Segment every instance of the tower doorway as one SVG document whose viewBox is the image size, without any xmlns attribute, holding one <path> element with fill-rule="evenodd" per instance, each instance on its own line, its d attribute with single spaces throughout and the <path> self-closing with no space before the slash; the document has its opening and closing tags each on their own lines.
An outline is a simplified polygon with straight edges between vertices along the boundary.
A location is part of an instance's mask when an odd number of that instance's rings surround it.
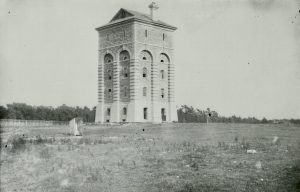
<svg viewBox="0 0 300 192">
<path fill-rule="evenodd" d="M 161 118 L 163 122 L 166 121 L 165 108 L 162 108 L 161 111 Z"/>
<path fill-rule="evenodd" d="M 148 109 L 146 108 L 144 108 L 143 111 L 144 120 L 147 120 L 148 116 L 147 118 L 148 113 Z"/>
</svg>

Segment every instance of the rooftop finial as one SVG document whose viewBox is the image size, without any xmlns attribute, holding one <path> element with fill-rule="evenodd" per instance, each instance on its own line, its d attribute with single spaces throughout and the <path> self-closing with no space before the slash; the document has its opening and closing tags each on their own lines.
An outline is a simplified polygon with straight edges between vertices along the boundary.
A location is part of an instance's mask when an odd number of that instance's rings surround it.
<svg viewBox="0 0 300 192">
<path fill-rule="evenodd" d="M 157 10 L 159 7 L 155 4 L 157 3 L 153 2 L 148 6 L 150 9 L 150 13 L 152 21 L 153 20 L 155 20 L 154 14 L 154 10 Z"/>
</svg>

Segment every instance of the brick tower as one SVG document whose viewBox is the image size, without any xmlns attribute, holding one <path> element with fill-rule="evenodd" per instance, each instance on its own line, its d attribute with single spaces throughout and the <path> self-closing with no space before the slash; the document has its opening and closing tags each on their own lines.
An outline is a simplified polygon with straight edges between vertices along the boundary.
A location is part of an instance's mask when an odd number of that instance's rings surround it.
<svg viewBox="0 0 300 192">
<path fill-rule="evenodd" d="M 113 122 L 168 122 L 177 121 L 177 112 L 174 103 L 174 72 L 173 45 L 172 34 L 177 28 L 158 20 L 155 17 L 154 10 L 158 8 L 153 2 L 149 7 L 151 12 L 150 16 L 137 12 L 121 8 L 108 24 L 97 28 L 99 39 L 98 90 L 98 102 L 95 121 L 98 123 Z"/>
</svg>

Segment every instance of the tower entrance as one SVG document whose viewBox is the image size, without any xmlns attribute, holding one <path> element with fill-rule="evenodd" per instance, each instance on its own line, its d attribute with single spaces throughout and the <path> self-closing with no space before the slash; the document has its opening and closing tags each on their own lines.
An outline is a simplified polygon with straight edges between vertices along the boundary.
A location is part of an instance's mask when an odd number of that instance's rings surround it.
<svg viewBox="0 0 300 192">
<path fill-rule="evenodd" d="M 165 108 L 162 108 L 161 111 L 161 118 L 163 122 L 167 120 L 166 119 Z"/>
</svg>

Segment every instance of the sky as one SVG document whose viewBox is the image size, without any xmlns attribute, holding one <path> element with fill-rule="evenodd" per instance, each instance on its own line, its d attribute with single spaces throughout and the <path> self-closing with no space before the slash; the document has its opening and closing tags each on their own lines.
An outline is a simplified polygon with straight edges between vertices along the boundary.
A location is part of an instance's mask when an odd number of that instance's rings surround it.
<svg viewBox="0 0 300 192">
<path fill-rule="evenodd" d="M 155 13 L 159 19 L 179 28 L 175 32 L 175 96 L 177 106 L 185 104 L 202 109 L 209 107 L 224 116 L 235 115 L 246 117 L 250 116 L 272 118 L 300 118 L 300 0 L 294 0 L 221 0 L 156 0 L 159 8 Z M 91 107 L 97 105 L 97 49 L 98 37 L 95 28 L 106 24 L 117 12 L 121 7 L 145 13 L 150 13 L 148 6 L 152 0 L 112 0 L 108 1 L 96 0 L 0 0 L 0 105 L 4 105 L 14 102 L 22 102 L 32 105 L 58 106 L 64 104 L 72 106 L 86 106 Z"/>
</svg>

